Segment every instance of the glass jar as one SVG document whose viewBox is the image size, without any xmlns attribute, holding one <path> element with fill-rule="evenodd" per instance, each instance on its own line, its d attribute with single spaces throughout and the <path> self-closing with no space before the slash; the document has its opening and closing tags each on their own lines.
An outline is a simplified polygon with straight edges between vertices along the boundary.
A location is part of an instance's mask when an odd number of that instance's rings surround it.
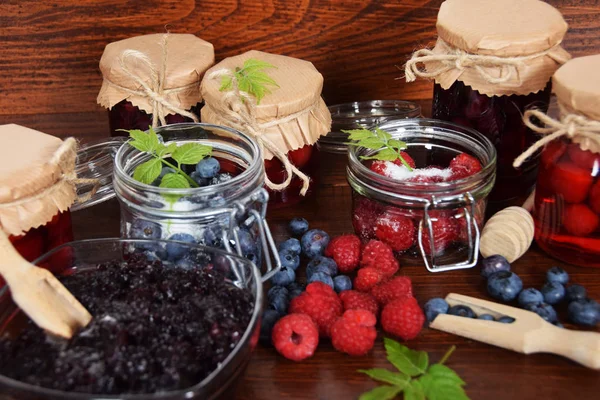
<svg viewBox="0 0 600 400">
<path fill-rule="evenodd" d="M 394 137 L 407 143 L 407 152 L 415 161 L 417 168 L 438 165 L 447 165 L 457 154 L 466 153 L 478 159 L 482 166 L 481 171 L 465 178 L 450 182 L 430 183 L 399 181 L 373 172 L 362 162 L 361 157 L 376 152 L 362 147 L 351 147 L 348 153 L 348 180 L 353 190 L 353 224 L 356 232 L 364 242 L 371 239 L 390 239 L 378 233 L 378 225 L 393 223 L 397 219 L 407 224 L 408 238 L 412 237 L 412 244 L 404 250 L 395 252 L 402 263 L 419 263 L 422 258 L 428 271 L 435 272 L 474 267 L 477 263 L 479 250 L 479 233 L 482 226 L 488 196 L 494 184 L 495 178 L 496 152 L 491 142 L 477 131 L 454 124 L 430 119 L 408 119 L 388 122 L 379 127 Z"/>
<path fill-rule="evenodd" d="M 173 143 L 182 144 L 196 142 L 212 146 L 212 156 L 221 161 L 221 170 L 234 175 L 230 180 L 210 186 L 182 189 L 169 189 L 143 184 L 131 178 L 135 167 L 148 160 L 150 156 L 124 144 L 116 154 L 113 181 L 115 191 L 121 206 L 121 236 L 127 238 L 164 239 L 178 240 L 176 234 L 192 235 L 195 242 L 208 246 L 237 252 L 260 266 L 263 259 L 267 267 L 266 280 L 280 267 L 275 244 L 265 219 L 269 195 L 264 188 L 264 167 L 257 143 L 246 135 L 232 129 L 216 125 L 197 123 L 182 123 L 157 128 L 156 132 L 162 136 L 166 144 Z M 173 254 L 163 254 L 162 257 L 173 257 Z M 185 265 L 186 259 L 182 258 L 179 262 Z"/>
<path fill-rule="evenodd" d="M 439 84 L 435 83 L 432 108 L 432 118 L 448 121 L 477 130 L 486 136 L 495 145 L 498 155 L 496 184 L 489 198 L 488 212 L 491 213 L 512 205 L 521 205 L 532 191 L 535 184 L 539 162 L 539 154 L 534 155 L 517 170 L 512 166 L 513 160 L 533 144 L 538 139 L 537 135 L 523 124 L 522 115 L 527 109 L 534 108 L 546 112 L 549 106 L 551 91 L 550 81 L 542 91 L 525 95 L 487 96 L 457 80 L 449 89 L 445 90 Z"/>
</svg>

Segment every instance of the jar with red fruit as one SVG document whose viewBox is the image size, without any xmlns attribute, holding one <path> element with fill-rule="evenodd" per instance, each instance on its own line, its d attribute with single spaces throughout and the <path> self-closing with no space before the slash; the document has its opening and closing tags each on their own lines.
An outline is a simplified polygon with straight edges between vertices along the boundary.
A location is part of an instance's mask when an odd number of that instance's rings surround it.
<svg viewBox="0 0 600 400">
<path fill-rule="evenodd" d="M 190 34 L 150 34 L 126 39 L 110 43 L 106 46 L 100 62 L 100 67 L 103 77 L 103 84 L 97 98 L 97 103 L 109 109 L 109 123 L 112 136 L 126 136 L 125 130 L 137 129 L 145 131 L 150 127 L 185 122 L 197 122 L 202 101 L 200 93 L 200 82 L 205 71 L 214 64 L 214 50 L 212 44 Z"/>
<path fill-rule="evenodd" d="M 536 243 L 551 256 L 571 264 L 600 267 L 600 55 L 572 59 L 556 71 L 552 81 L 560 111 L 560 120 L 553 119 L 539 111 L 530 110 L 525 113 L 524 122 L 544 137 L 514 162 L 517 167 L 533 153 L 542 148 L 540 167 L 536 188 L 534 213 Z M 540 128 L 535 122 L 540 120 L 546 127 Z"/>
<path fill-rule="evenodd" d="M 208 70 L 202 82 L 201 91 L 205 104 L 201 111 L 201 117 L 204 122 L 228 126 L 250 135 L 258 142 L 264 160 L 266 176 L 265 183 L 270 196 L 271 207 L 289 206 L 297 203 L 311 193 L 319 177 L 318 157 L 316 143 L 319 138 L 329 132 L 331 127 L 331 116 L 321 96 L 323 77 L 310 62 L 294 58 L 257 51 L 249 51 L 243 54 L 225 59 Z"/>
<path fill-rule="evenodd" d="M 560 12 L 545 2 L 537 0 L 482 1 L 478 0 L 446 0 L 440 7 L 437 22 L 438 39 L 434 48 L 417 50 L 406 65 L 407 82 L 422 77 L 435 79 L 431 117 L 475 129 L 483 134 L 495 145 L 498 155 L 496 186 L 489 197 L 488 212 L 492 213 L 508 206 L 522 204 L 534 188 L 539 161 L 539 154 L 534 155 L 517 170 L 512 165 L 512 161 L 536 141 L 537 135 L 523 123 L 522 116 L 526 109 L 535 108 L 544 111 L 548 110 L 551 91 L 550 78 L 559 66 L 571 57 L 560 45 L 568 27 Z"/>
<path fill-rule="evenodd" d="M 384 123 L 374 134 L 385 143 L 381 146 L 363 133 L 356 146 L 351 147 L 348 154 L 348 180 L 353 190 L 353 225 L 356 232 L 363 241 L 380 240 L 390 245 L 402 263 L 424 263 L 428 271 L 435 272 L 474 267 L 477 263 L 479 250 L 479 233 L 482 226 L 488 196 L 495 181 L 496 152 L 492 143 L 484 136 L 475 130 L 450 123 L 431 119 L 407 119 Z"/>
</svg>

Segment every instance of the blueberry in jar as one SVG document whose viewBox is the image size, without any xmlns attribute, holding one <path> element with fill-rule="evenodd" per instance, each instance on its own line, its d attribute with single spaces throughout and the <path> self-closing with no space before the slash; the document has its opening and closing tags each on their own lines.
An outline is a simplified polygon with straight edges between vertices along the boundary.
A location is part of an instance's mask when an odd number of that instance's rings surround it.
<svg viewBox="0 0 600 400">
<path fill-rule="evenodd" d="M 158 223 L 141 219 L 135 219 L 131 225 L 130 232 L 130 237 L 138 239 L 160 239 L 162 234 L 162 228 Z"/>
<path fill-rule="evenodd" d="M 167 257 L 171 260 L 176 260 L 180 259 L 186 255 L 190 251 L 189 247 L 185 246 L 175 243 L 167 243 L 166 248 Z M 195 238 L 191 234 L 185 233 L 175 233 L 168 238 L 168 240 L 176 241 L 180 241 L 188 243 L 196 243 Z"/>
<path fill-rule="evenodd" d="M 219 162 L 216 158 L 211 157 L 201 160 L 196 166 L 196 172 L 201 178 L 210 179 L 215 177 L 219 172 L 221 167 Z"/>
<path fill-rule="evenodd" d="M 210 180 L 209 184 L 211 185 L 215 185 L 223 183 L 230 181 L 233 177 L 231 174 L 227 173 L 219 173 L 214 177 Z"/>
<path fill-rule="evenodd" d="M 196 183 L 200 187 L 204 187 L 209 185 L 210 181 L 208 178 L 204 178 L 197 172 L 195 171 L 191 173 L 190 176 Z"/>
<path fill-rule="evenodd" d="M 224 248 L 223 237 L 223 233 L 222 229 L 219 225 L 213 224 L 215 225 L 210 225 L 206 227 L 203 233 L 203 237 L 202 242 L 205 246 L 217 248 Z"/>
</svg>

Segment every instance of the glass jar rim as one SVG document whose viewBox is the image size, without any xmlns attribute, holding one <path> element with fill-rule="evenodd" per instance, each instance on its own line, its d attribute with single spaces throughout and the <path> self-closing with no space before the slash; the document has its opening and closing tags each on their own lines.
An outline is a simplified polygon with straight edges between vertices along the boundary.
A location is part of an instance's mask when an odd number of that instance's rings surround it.
<svg viewBox="0 0 600 400">
<path fill-rule="evenodd" d="M 380 115 L 373 115 L 373 117 L 387 117 L 407 115 L 411 115 L 422 112 L 419 104 L 408 100 L 365 100 L 345 103 L 341 103 L 329 106 L 328 108 L 332 115 L 332 118 L 337 120 L 350 119 L 354 119 L 358 115 L 363 115 L 359 112 L 342 114 L 342 110 L 359 110 L 364 107 L 377 107 L 386 111 L 391 110 L 396 110 L 396 112 L 391 112 Z"/>
</svg>

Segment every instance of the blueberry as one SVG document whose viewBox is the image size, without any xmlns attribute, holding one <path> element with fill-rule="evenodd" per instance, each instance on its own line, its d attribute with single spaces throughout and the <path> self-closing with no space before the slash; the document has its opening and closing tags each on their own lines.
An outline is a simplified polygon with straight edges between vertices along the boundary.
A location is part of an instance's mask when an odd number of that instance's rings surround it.
<svg viewBox="0 0 600 400">
<path fill-rule="evenodd" d="M 288 287 L 287 288 L 289 293 L 290 300 L 300 295 L 304 290 L 305 289 L 303 285 L 297 282 L 293 282 L 286 286 Z"/>
<path fill-rule="evenodd" d="M 515 299 L 522 289 L 522 281 L 517 275 L 509 271 L 500 271 L 494 273 L 488 278 L 487 289 L 489 294 L 496 299 L 507 302 Z"/>
<path fill-rule="evenodd" d="M 448 312 L 449 306 L 445 300 L 441 298 L 432 298 L 425 304 L 423 308 L 428 322 L 432 322 L 438 314 L 445 314 Z"/>
<path fill-rule="evenodd" d="M 479 319 L 491 321 L 494 321 L 495 319 L 492 315 L 488 314 L 482 314 L 477 317 Z"/>
<path fill-rule="evenodd" d="M 174 243 L 167 243 L 166 248 L 167 256 L 170 260 L 174 261 L 179 259 L 183 257 L 190 251 L 190 247 Z M 196 243 L 195 238 L 191 235 L 187 233 L 175 233 L 168 238 L 169 240 L 178 241 L 189 243 Z"/>
<path fill-rule="evenodd" d="M 300 263 L 300 259 L 299 255 L 293 253 L 289 250 L 280 250 L 279 252 L 279 256 L 281 263 L 282 266 L 288 268 L 295 270 L 299 267 Z"/>
<path fill-rule="evenodd" d="M 333 259 L 323 256 L 318 256 L 311 260 L 308 264 L 306 268 L 306 275 L 309 279 L 314 273 L 318 272 L 322 272 L 327 274 L 333 277 L 333 276 L 337 275 L 338 269 L 337 265 Z"/>
<path fill-rule="evenodd" d="M 529 311 L 531 311 L 537 314 L 545 320 L 551 323 L 557 322 L 557 314 L 554 308 L 550 305 L 546 303 L 542 302 L 537 302 L 533 303 L 525 304 L 524 308 Z"/>
<path fill-rule="evenodd" d="M 470 307 L 462 305 L 457 305 L 450 307 L 447 312 L 447 314 L 452 315 L 463 317 L 472 318 L 476 318 L 476 316 L 472 309 Z"/>
<path fill-rule="evenodd" d="M 239 246 L 242 252 L 242 256 L 246 258 L 257 265 L 260 265 L 260 250 L 255 239 L 253 237 L 249 231 L 242 229 L 238 230 Z"/>
<path fill-rule="evenodd" d="M 176 172 L 173 168 L 169 167 L 163 167 L 157 179 L 155 179 L 152 183 L 153 186 L 159 186 L 163 177 L 167 174 L 170 173 L 176 173 Z"/>
<path fill-rule="evenodd" d="M 175 264 L 178 268 L 189 270 L 196 268 L 197 268 L 198 264 L 197 262 L 186 256 L 184 256 L 176 261 Z"/>
<path fill-rule="evenodd" d="M 289 295 L 289 290 L 287 287 L 283 286 L 274 285 L 268 290 L 267 294 L 267 298 L 269 302 L 273 302 L 273 300 L 277 297 L 283 296 L 288 297 Z"/>
<path fill-rule="evenodd" d="M 510 271 L 511 268 L 509 263 L 506 258 L 500 255 L 493 255 L 483 259 L 481 269 L 481 275 L 486 278 L 486 279 L 490 277 L 493 273 L 501 271 Z"/>
<path fill-rule="evenodd" d="M 527 303 L 544 302 L 544 295 L 538 290 L 534 288 L 529 288 L 522 290 L 518 297 L 518 302 L 520 306 L 524 307 Z"/>
<path fill-rule="evenodd" d="M 508 324 L 514 322 L 515 320 L 514 318 L 507 316 L 502 316 L 504 317 L 500 317 L 497 321 L 501 323 L 506 323 Z"/>
<path fill-rule="evenodd" d="M 333 277 L 334 287 L 335 291 L 339 293 L 346 290 L 351 290 L 352 288 L 352 281 L 349 276 L 343 275 L 339 275 L 334 278 Z"/>
<path fill-rule="evenodd" d="M 208 178 L 204 178 L 197 172 L 195 171 L 191 173 L 190 176 L 198 185 L 198 186 L 203 187 L 208 186 L 210 182 Z"/>
<path fill-rule="evenodd" d="M 289 292 L 287 288 L 282 286 L 273 286 L 268 292 L 267 296 L 268 298 L 270 307 L 276 310 L 281 315 L 286 315 L 290 300 L 289 297 Z"/>
<path fill-rule="evenodd" d="M 277 321 L 282 317 L 276 310 L 272 309 L 268 309 L 264 311 L 262 316 L 260 332 L 260 339 L 262 343 L 270 344 L 271 342 L 272 330 Z"/>
<path fill-rule="evenodd" d="M 217 248 L 224 248 L 222 228 L 218 225 L 210 225 L 205 228 L 203 233 L 203 237 L 202 242 L 205 246 Z"/>
<path fill-rule="evenodd" d="M 301 245 L 299 240 L 295 238 L 290 238 L 283 242 L 279 245 L 279 251 L 288 250 L 294 254 L 299 255 L 301 254 Z"/>
<path fill-rule="evenodd" d="M 160 239 L 162 235 L 162 229 L 160 224 L 153 222 L 141 219 L 135 219 L 131 225 L 129 235 L 131 238 L 142 239 Z"/>
<path fill-rule="evenodd" d="M 304 255 L 309 258 L 314 258 L 317 256 L 322 255 L 330 240 L 329 236 L 326 232 L 317 229 L 313 229 L 308 231 L 302 236 L 301 241 L 302 250 Z"/>
<path fill-rule="evenodd" d="M 215 177 L 220 170 L 220 164 L 218 160 L 212 157 L 201 160 L 196 166 L 196 171 L 201 178 L 205 178 L 209 179 Z"/>
<path fill-rule="evenodd" d="M 276 273 L 271 279 L 273 284 L 283 286 L 285 286 L 295 281 L 295 274 L 294 270 L 290 268 L 286 268 L 282 267 L 281 270 Z"/>
<path fill-rule="evenodd" d="M 564 299 L 565 295 L 565 289 L 563 285 L 557 282 L 548 282 L 542 287 L 541 292 L 544 297 L 544 301 L 549 304 L 553 305 L 559 303 Z"/>
<path fill-rule="evenodd" d="M 582 286 L 577 284 L 573 284 L 573 285 L 567 287 L 566 290 L 566 298 L 569 302 L 578 300 L 582 300 L 586 298 L 587 297 L 587 293 L 586 289 Z"/>
<path fill-rule="evenodd" d="M 295 218 L 290 221 L 289 226 L 290 232 L 295 236 L 300 236 L 307 232 L 309 227 L 308 221 L 306 219 L 302 218 Z"/>
<path fill-rule="evenodd" d="M 563 269 L 557 266 L 555 266 L 550 268 L 547 272 L 547 280 L 548 282 L 559 283 L 563 285 L 565 285 L 569 280 L 569 276 L 567 272 Z"/>
<path fill-rule="evenodd" d="M 214 177 L 210 180 L 209 185 L 214 185 L 224 183 L 230 181 L 233 177 L 231 174 L 227 173 L 219 173 L 218 175 Z"/>
<path fill-rule="evenodd" d="M 316 272 L 309 277 L 307 282 L 310 284 L 310 283 L 315 282 L 322 282 L 328 285 L 333 289 L 334 288 L 334 284 L 333 280 L 331 276 L 323 272 Z"/>
<path fill-rule="evenodd" d="M 582 300 L 577 300 L 569 303 L 568 307 L 568 311 L 569 319 L 574 323 L 580 325 L 591 326 L 595 326 L 600 320 L 600 305 L 595 301 L 591 299 L 586 299 Z"/>
</svg>

